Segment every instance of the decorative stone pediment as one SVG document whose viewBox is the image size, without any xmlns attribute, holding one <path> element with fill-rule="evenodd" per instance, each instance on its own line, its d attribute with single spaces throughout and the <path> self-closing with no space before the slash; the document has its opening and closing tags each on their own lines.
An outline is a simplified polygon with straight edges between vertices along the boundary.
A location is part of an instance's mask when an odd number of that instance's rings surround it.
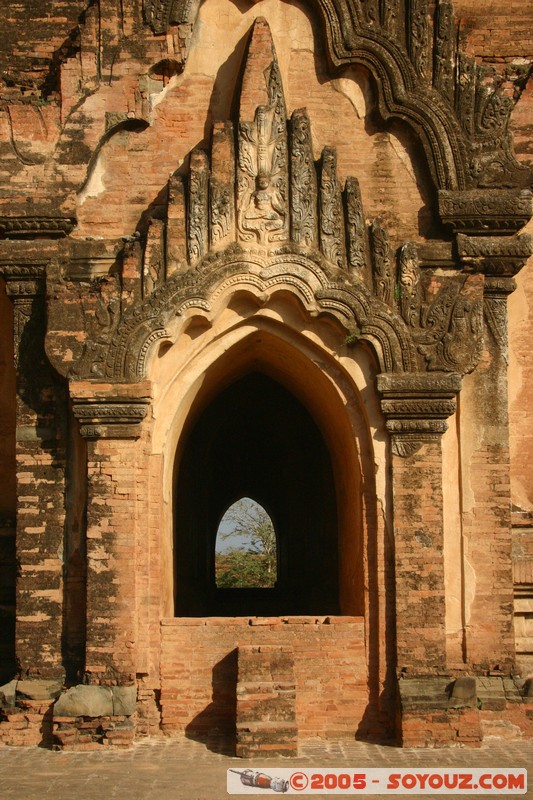
<svg viewBox="0 0 533 800">
<path fill-rule="evenodd" d="M 454 250 L 451 245 L 407 242 L 395 251 L 384 224 L 377 218 L 367 225 L 358 180 L 349 176 L 342 187 L 337 172 L 335 149 L 326 145 L 316 162 L 312 142 L 312 122 L 305 108 L 294 110 L 289 119 L 273 41 L 267 21 L 258 17 L 253 26 L 244 65 L 235 119 L 214 122 L 210 150 L 192 150 L 186 174 L 175 172 L 169 179 L 163 211 L 148 219 L 145 232 L 138 231 L 126 241 L 67 242 L 59 248 L 60 256 L 48 269 L 48 313 L 47 354 L 58 371 L 74 380 L 106 381 L 115 384 L 143 381 L 156 343 L 175 339 L 175 318 L 196 311 L 209 321 L 229 296 L 238 291 L 248 292 L 262 305 L 279 292 L 292 295 L 310 317 L 321 315 L 336 318 L 342 337 L 338 346 L 369 344 L 382 374 L 378 388 L 395 451 L 402 456 L 414 452 L 421 442 L 439 436 L 446 428 L 445 418 L 453 413 L 461 376 L 473 370 L 482 356 L 485 324 L 505 351 L 505 287 L 493 284 L 497 276 L 513 276 L 532 248 L 528 237 L 457 236 Z M 75 412 L 86 435 L 138 435 L 135 414 L 143 415 L 144 409 L 117 403 L 112 409 L 77 402 Z M 472 192 L 462 197 L 470 219 L 483 211 Z M 397 376 L 401 383 L 388 384 L 386 375 Z M 516 198 L 508 192 L 509 215 Z M 440 202 L 457 201 L 449 192 Z M 472 234 L 474 221 L 462 227 Z"/>
<path fill-rule="evenodd" d="M 325 147 L 316 162 L 312 144 L 312 123 L 305 109 L 296 109 L 289 119 L 274 45 L 267 21 L 259 17 L 253 25 L 243 70 L 236 119 L 214 123 L 210 151 L 192 150 L 187 175 L 175 173 L 169 179 L 165 212 L 149 219 L 145 236 L 138 232 L 123 244 L 98 242 L 96 246 L 73 241 L 65 261 L 48 270 L 49 320 L 46 352 L 59 371 L 77 379 L 142 380 L 154 343 L 169 337 L 167 329 L 174 317 L 194 308 L 209 315 L 223 293 L 247 286 L 259 294 L 280 290 L 293 292 L 310 314 L 328 314 L 339 319 L 349 344 L 368 340 L 383 372 L 444 372 L 464 374 L 476 367 L 483 345 L 483 276 L 472 269 L 466 238 L 463 274 L 457 270 L 451 251 L 442 262 L 448 272 L 427 270 L 418 245 L 408 242 L 395 253 L 386 230 L 378 218 L 367 227 L 358 180 L 349 176 L 342 188 L 337 173 L 335 148 Z M 79 316 L 64 324 L 66 309 Z M 525 239 L 517 249 L 525 252 Z"/>
</svg>

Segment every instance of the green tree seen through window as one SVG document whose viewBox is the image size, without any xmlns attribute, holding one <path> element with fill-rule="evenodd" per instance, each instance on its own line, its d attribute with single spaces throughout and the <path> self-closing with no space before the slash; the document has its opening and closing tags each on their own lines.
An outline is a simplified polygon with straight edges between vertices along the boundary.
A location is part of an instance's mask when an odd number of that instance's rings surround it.
<svg viewBox="0 0 533 800">
<path fill-rule="evenodd" d="M 275 531 L 269 515 L 263 507 L 250 498 L 242 498 L 228 508 L 218 528 L 215 558 L 216 583 L 218 588 L 271 588 L 275 585 L 277 574 L 277 552 Z"/>
</svg>

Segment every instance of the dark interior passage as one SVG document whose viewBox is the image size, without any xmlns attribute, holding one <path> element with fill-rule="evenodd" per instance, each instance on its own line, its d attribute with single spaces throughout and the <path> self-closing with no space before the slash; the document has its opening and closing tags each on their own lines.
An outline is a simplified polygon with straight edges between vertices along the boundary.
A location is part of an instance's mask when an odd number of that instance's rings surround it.
<svg viewBox="0 0 533 800">
<path fill-rule="evenodd" d="M 304 406 L 279 383 L 260 373 L 250 373 L 221 392 L 194 422 L 187 432 L 181 460 L 177 467 L 175 495 L 175 611 L 177 616 L 202 616 L 339 613 L 337 516 L 334 477 L 328 450 L 318 428 Z M 266 509 L 275 526 L 278 546 L 278 572 L 276 586 L 271 589 L 219 589 L 215 581 L 215 541 L 219 523 L 228 506 L 242 496 L 252 497 Z"/>
</svg>

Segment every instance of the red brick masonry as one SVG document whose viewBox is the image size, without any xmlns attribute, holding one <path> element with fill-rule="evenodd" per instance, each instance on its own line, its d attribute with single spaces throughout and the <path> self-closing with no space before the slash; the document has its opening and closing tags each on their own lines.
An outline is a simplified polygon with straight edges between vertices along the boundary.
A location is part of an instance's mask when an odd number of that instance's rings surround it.
<svg viewBox="0 0 533 800">
<path fill-rule="evenodd" d="M 296 688 L 296 720 L 299 737 L 303 739 L 315 736 L 344 738 L 353 736 L 363 716 L 368 700 L 367 677 L 363 617 L 333 617 L 297 616 L 293 617 L 191 618 L 171 618 L 162 620 L 161 693 L 162 719 L 164 732 L 186 732 L 194 737 L 218 727 L 222 731 L 231 731 L 235 724 L 237 669 L 237 647 L 248 645 L 275 645 L 292 647 L 294 656 L 294 676 Z"/>
</svg>

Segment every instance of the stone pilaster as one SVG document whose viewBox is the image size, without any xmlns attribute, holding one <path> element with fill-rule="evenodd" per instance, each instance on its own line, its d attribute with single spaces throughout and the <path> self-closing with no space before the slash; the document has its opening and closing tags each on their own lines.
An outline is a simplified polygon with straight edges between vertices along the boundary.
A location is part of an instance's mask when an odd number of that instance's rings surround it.
<svg viewBox="0 0 533 800">
<path fill-rule="evenodd" d="M 62 646 L 63 602 L 63 537 L 65 521 L 66 448 L 66 389 L 49 364 L 44 351 L 45 321 L 44 267 L 37 265 L 10 266 L 2 268 L 7 290 L 14 307 L 14 353 L 17 376 L 16 423 L 17 495 L 16 556 L 19 567 L 16 591 L 16 655 L 21 674 L 26 677 L 62 680 L 64 673 Z"/>
<path fill-rule="evenodd" d="M 471 236 L 459 235 L 457 239 L 458 251 L 465 271 L 480 272 L 485 275 L 484 300 L 484 351 L 479 365 L 473 373 L 465 378 L 462 396 L 460 417 L 461 435 L 462 517 L 465 558 L 467 562 L 465 596 L 472 598 L 465 609 L 465 659 L 469 667 L 479 672 L 508 672 L 513 669 L 515 654 L 513 623 L 513 596 L 510 467 L 507 370 L 508 362 L 508 338 L 507 297 L 515 288 L 514 277 L 531 253 L 531 238 L 526 235 L 509 237 Z"/>
<path fill-rule="evenodd" d="M 149 385 L 145 383 L 130 385 L 95 384 L 88 382 L 71 383 L 74 414 L 80 424 L 80 432 L 87 441 L 88 496 L 87 501 L 87 595 L 86 682 L 107 685 L 126 685 L 134 683 L 136 670 L 136 581 L 135 570 L 137 503 L 145 483 L 136 468 L 136 441 L 141 433 L 141 423 L 148 411 L 150 399 Z"/>
<path fill-rule="evenodd" d="M 453 373 L 420 373 L 416 374 L 383 374 L 378 376 L 378 389 L 382 396 L 381 406 L 386 418 L 386 426 L 391 435 L 391 447 L 396 593 L 397 669 L 402 674 L 430 675 L 443 671 L 446 667 L 443 505 L 441 436 L 447 426 L 445 420 L 455 411 L 455 396 L 460 388 L 460 376 Z"/>
</svg>

